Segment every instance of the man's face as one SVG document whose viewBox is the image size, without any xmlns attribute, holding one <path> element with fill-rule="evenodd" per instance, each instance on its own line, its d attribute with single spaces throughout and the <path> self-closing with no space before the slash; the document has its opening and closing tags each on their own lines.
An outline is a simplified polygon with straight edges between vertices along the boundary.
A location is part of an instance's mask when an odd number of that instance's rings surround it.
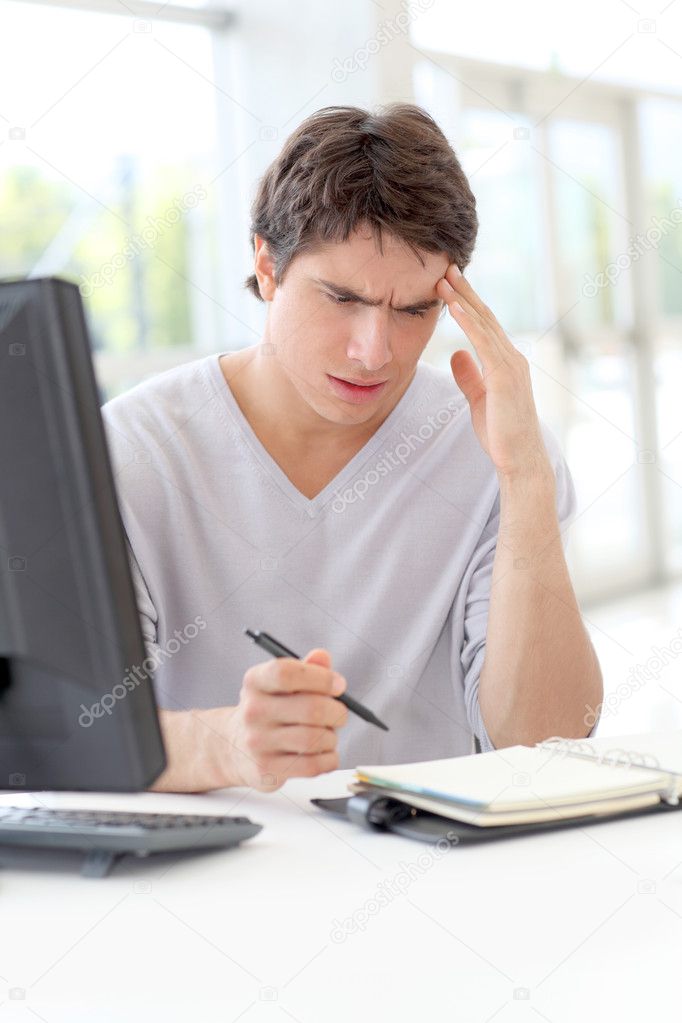
<svg viewBox="0 0 682 1023">
<path fill-rule="evenodd" d="M 383 236 L 383 255 L 379 250 L 370 229 L 356 232 L 344 243 L 329 244 L 293 258 L 280 285 L 272 290 L 266 332 L 267 339 L 274 347 L 279 367 L 308 407 L 329 422 L 348 425 L 381 422 L 399 400 L 412 378 L 417 362 L 433 332 L 443 304 L 434 289 L 450 263 L 446 254 L 422 253 L 424 266 L 408 247 L 393 236 Z M 376 391 L 345 387 L 338 379 L 367 383 L 384 382 Z"/>
</svg>

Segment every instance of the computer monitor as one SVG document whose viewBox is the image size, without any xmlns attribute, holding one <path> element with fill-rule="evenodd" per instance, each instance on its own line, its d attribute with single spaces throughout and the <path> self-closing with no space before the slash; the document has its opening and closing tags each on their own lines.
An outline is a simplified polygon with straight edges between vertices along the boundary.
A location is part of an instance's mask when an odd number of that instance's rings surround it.
<svg viewBox="0 0 682 1023">
<path fill-rule="evenodd" d="M 146 656 L 109 458 L 81 296 L 76 284 L 56 278 L 0 281 L 0 789 L 133 791 L 147 788 L 167 765 L 151 678 L 141 669 Z"/>
</svg>

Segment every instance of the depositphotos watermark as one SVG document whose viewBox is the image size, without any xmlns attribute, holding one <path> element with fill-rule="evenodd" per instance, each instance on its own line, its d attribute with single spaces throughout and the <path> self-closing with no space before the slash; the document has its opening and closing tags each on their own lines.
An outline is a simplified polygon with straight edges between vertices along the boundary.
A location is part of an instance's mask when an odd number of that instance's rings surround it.
<svg viewBox="0 0 682 1023">
<path fill-rule="evenodd" d="M 629 244 L 626 252 L 619 254 L 615 260 L 608 264 L 604 270 L 593 276 L 586 272 L 581 294 L 587 298 L 594 298 L 600 290 L 614 284 L 622 272 L 628 270 L 645 252 L 656 248 L 664 236 L 671 230 L 682 223 L 682 199 L 678 199 L 678 204 L 664 218 L 652 217 L 651 224 L 644 235 L 638 234 L 629 238 Z"/>
<path fill-rule="evenodd" d="M 587 712 L 583 719 L 585 726 L 593 728 L 597 721 L 616 714 L 618 707 L 644 686 L 648 682 L 659 680 L 665 667 L 682 653 L 682 626 L 673 637 L 667 647 L 653 646 L 651 655 L 643 662 L 632 667 L 625 682 L 618 685 L 615 691 L 607 694 L 602 702 L 594 708 L 587 704 Z"/>
<path fill-rule="evenodd" d="M 371 57 L 375 55 L 398 35 L 405 34 L 408 30 L 411 23 L 427 10 L 433 6 L 435 0 L 401 0 L 402 11 L 393 18 L 382 22 L 377 32 L 351 55 L 342 61 L 338 58 L 334 59 L 331 75 L 333 82 L 341 84 L 357 71 L 365 69 Z"/>
<path fill-rule="evenodd" d="M 332 510 L 338 513 L 342 512 L 347 505 L 363 499 L 369 489 L 392 471 L 399 464 L 404 465 L 417 445 L 423 444 L 432 437 L 434 433 L 446 425 L 453 419 L 458 417 L 462 410 L 462 404 L 455 399 L 451 399 L 444 408 L 440 409 L 435 415 L 430 414 L 415 433 L 406 434 L 403 430 L 400 435 L 402 439 L 392 451 L 386 451 L 380 461 L 341 493 L 337 495 L 331 505 Z"/>
<path fill-rule="evenodd" d="M 415 862 L 406 863 L 400 862 L 401 869 L 393 878 L 380 882 L 376 887 L 374 895 L 368 899 L 348 917 L 341 921 L 333 919 L 330 937 L 333 943 L 342 943 L 351 935 L 365 930 L 370 919 L 391 903 L 398 895 L 404 895 L 408 887 L 416 880 L 426 874 L 442 856 L 459 843 L 459 839 L 455 831 L 448 831 L 445 836 L 438 839 L 433 848 L 420 854 Z"/>
<path fill-rule="evenodd" d="M 184 646 L 198 635 L 208 625 L 202 616 L 198 615 L 181 630 L 174 630 L 174 638 L 169 639 L 165 646 L 155 650 L 153 655 L 145 658 L 140 667 L 136 666 L 127 670 L 122 681 L 114 685 L 109 693 L 105 694 L 89 708 L 82 704 L 78 722 L 81 727 L 90 727 L 95 719 L 111 714 L 117 701 L 122 699 L 142 682 L 147 680 L 151 672 L 155 670 L 164 658 L 168 660 Z"/>
<path fill-rule="evenodd" d="M 139 233 L 135 233 L 127 238 L 122 249 L 112 255 L 109 261 L 103 264 L 100 269 L 88 277 L 81 274 L 81 282 L 79 288 L 82 298 L 88 298 L 98 288 L 111 283 L 117 272 L 138 255 L 142 249 L 153 247 L 164 232 L 178 222 L 183 214 L 197 206 L 199 201 L 206 199 L 208 194 L 202 185 L 198 185 L 175 200 L 162 216 L 146 216 L 147 226 Z"/>
</svg>

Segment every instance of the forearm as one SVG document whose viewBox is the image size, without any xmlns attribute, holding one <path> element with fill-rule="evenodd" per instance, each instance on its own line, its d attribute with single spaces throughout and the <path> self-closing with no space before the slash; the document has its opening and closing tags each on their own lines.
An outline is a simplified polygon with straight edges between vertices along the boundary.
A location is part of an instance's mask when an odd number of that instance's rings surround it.
<svg viewBox="0 0 682 1023">
<path fill-rule="evenodd" d="M 230 740 L 226 729 L 235 707 L 222 707 L 203 710 L 175 711 L 160 709 L 159 717 L 166 753 L 167 767 L 149 788 L 153 791 L 168 792 L 203 792 L 241 783 L 230 766 Z"/>
<path fill-rule="evenodd" d="M 517 744 L 531 745 L 553 734 L 574 738 L 586 736 L 590 729 L 586 722 L 587 709 L 602 702 L 602 677 L 598 659 L 582 620 L 563 552 L 557 513 L 554 476 L 544 474 L 501 484 L 501 512 L 497 546 L 493 567 L 485 656 L 479 682 L 479 704 L 485 728 L 496 748 Z"/>
</svg>

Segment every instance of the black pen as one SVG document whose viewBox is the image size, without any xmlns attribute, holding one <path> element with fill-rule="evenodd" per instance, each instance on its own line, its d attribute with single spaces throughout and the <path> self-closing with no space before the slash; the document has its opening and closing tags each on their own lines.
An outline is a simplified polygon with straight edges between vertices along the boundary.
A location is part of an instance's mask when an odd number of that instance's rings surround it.
<svg viewBox="0 0 682 1023">
<path fill-rule="evenodd" d="M 290 657 L 301 660 L 301 658 L 276 640 L 266 632 L 254 632 L 245 627 L 244 632 L 253 639 L 256 644 L 276 657 Z M 351 711 L 370 723 L 374 724 L 384 730 L 389 731 L 388 727 L 375 716 L 372 711 L 345 693 L 333 697 L 341 702 Z"/>
</svg>

